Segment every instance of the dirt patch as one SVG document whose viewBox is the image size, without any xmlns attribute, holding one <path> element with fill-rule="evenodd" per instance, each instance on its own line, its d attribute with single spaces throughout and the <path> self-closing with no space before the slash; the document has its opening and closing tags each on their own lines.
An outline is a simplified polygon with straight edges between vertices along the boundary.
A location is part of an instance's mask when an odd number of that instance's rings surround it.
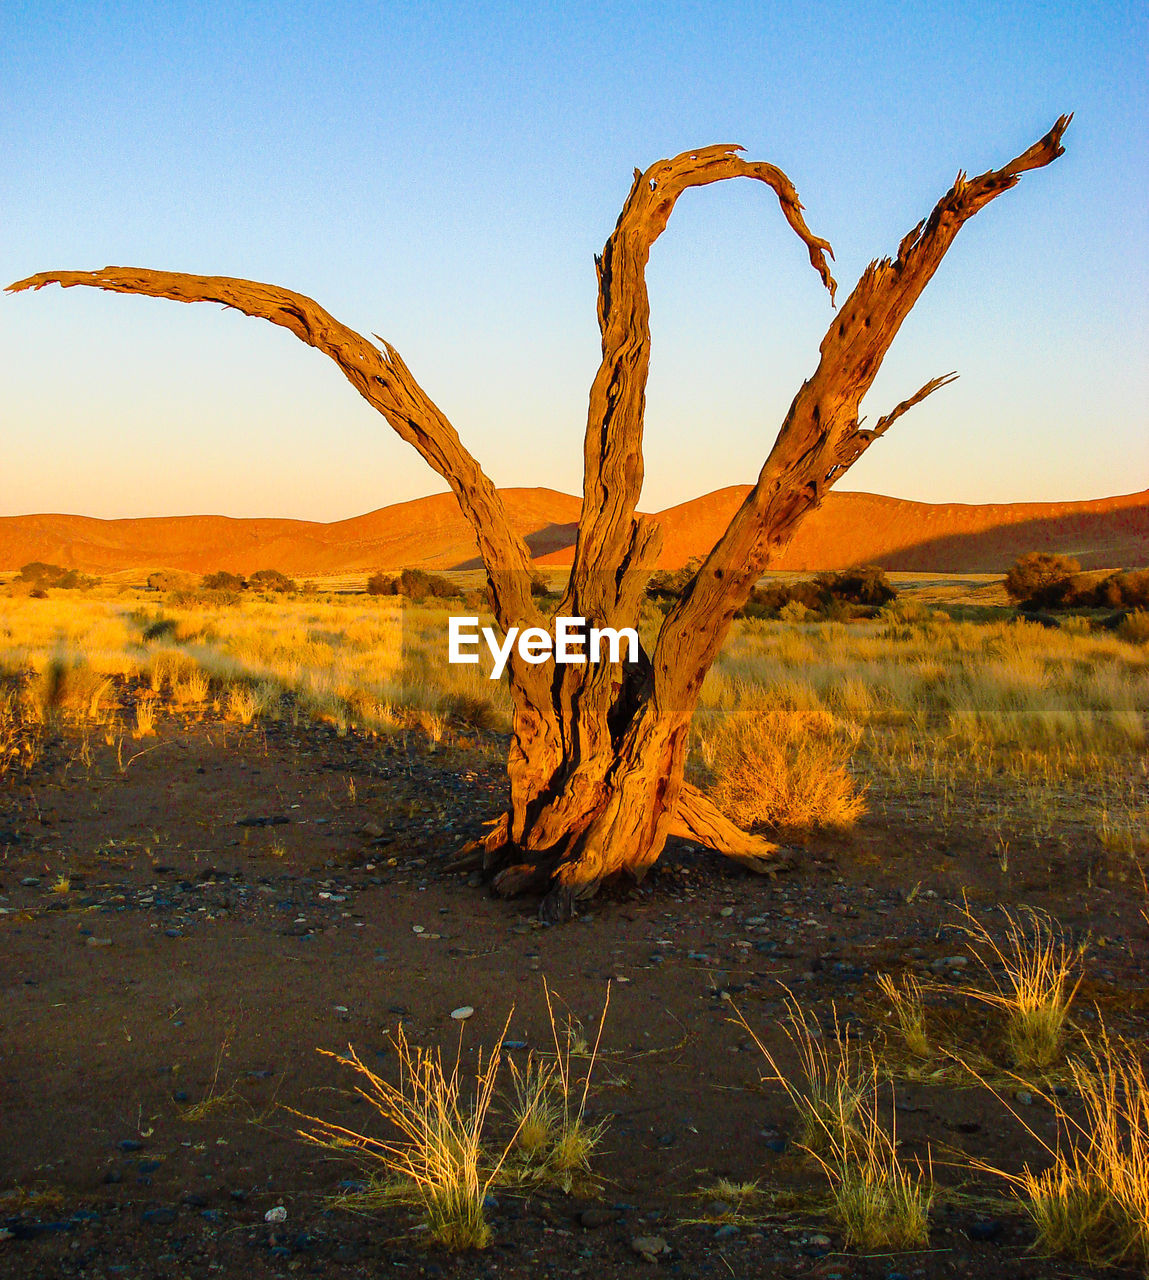
<svg viewBox="0 0 1149 1280">
<path fill-rule="evenodd" d="M 501 902 L 440 864 L 500 808 L 505 777 L 493 752 L 434 750 L 413 735 L 385 743 L 284 722 L 253 730 L 209 723 L 169 729 L 119 755 L 97 747 L 87 767 L 58 744 L 33 771 L 0 788 L 0 1236 L 2 1277 L 266 1275 L 620 1276 L 659 1268 L 684 1276 L 1052 1276 L 1088 1273 L 1031 1256 L 1032 1231 L 994 1182 L 970 1173 L 967 1155 L 1012 1168 L 1042 1163 L 1040 1147 L 992 1095 L 952 1069 L 897 1080 L 902 1155 L 931 1155 L 939 1190 L 928 1251 L 875 1257 L 848 1251 L 824 1210 L 824 1179 L 790 1142 L 795 1120 L 780 1089 L 760 1084 L 763 1061 L 731 1018 L 734 1006 L 784 1060 L 782 982 L 823 1021 L 834 1005 L 862 1044 L 884 1045 L 890 1025 L 874 983 L 878 972 L 912 970 L 933 981 L 973 981 L 957 909 L 966 890 L 988 910 L 1001 877 L 985 841 L 932 830 L 928 812 L 866 818 L 851 842 L 814 841 L 793 874 L 759 879 L 685 845 L 672 846 L 644 885 L 607 891 L 571 926 L 541 928 L 529 902 Z M 399 1207 L 368 1216 L 331 1208 L 330 1199 L 363 1176 L 355 1164 L 303 1144 L 288 1106 L 361 1128 L 371 1121 L 332 1061 L 315 1051 L 354 1045 L 365 1061 L 389 1069 L 389 1035 L 401 1021 L 410 1042 L 454 1050 L 461 1030 L 450 1011 L 474 1006 L 462 1032 L 464 1062 L 497 1040 L 510 1009 L 512 1055 L 550 1044 L 541 978 L 592 1028 L 610 980 L 613 993 L 591 1109 L 609 1120 L 592 1195 L 496 1188 L 490 1249 L 460 1260 L 422 1245 L 416 1213 Z M 1074 874 L 1072 858 L 1060 878 L 1011 869 L 1029 904 L 1048 910 L 1076 937 L 1092 936 L 1076 1020 L 1088 1029 L 1099 1007 L 1111 1031 L 1145 1037 L 1149 938 L 1143 894 Z M 944 993 L 930 1007 L 940 1036 L 993 1057 L 1000 1034 L 983 1007 Z M 740 1214 L 708 1190 L 720 1178 L 758 1182 L 765 1196 Z M 1036 1098 L 1013 1104 L 1039 1133 L 1053 1133 L 1050 1111 Z M 664 1240 L 668 1252 L 641 1252 L 633 1241 Z"/>
</svg>

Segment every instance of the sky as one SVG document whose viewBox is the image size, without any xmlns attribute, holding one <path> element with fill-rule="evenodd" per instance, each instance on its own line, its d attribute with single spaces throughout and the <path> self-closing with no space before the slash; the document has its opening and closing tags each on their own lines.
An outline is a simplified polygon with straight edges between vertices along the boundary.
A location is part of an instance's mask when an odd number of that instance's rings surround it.
<svg viewBox="0 0 1149 1280">
<path fill-rule="evenodd" d="M 391 342 L 497 484 L 580 491 L 587 396 L 599 359 L 593 259 L 612 229 L 635 169 L 702 144 L 735 143 L 784 169 L 801 193 L 810 227 L 834 246 L 841 301 L 870 260 L 890 254 L 961 171 L 998 168 L 1073 110 L 1063 158 L 1023 179 L 966 225 L 897 339 L 863 407 L 871 422 L 935 375 L 957 370 L 961 378 L 900 420 L 838 486 L 937 503 L 1090 499 L 1149 488 L 1148 12 L 1142 3 L 752 3 L 292 3 L 12 2 L 0 6 L 0 284 L 43 270 L 128 265 L 266 280 L 310 295 L 346 324 Z M 109 517 L 205 513 L 338 520 L 447 487 L 324 358 L 281 329 L 216 307 L 57 288 L 0 297 L 0 515 L 63 512 Z M 752 483 L 834 316 L 827 296 L 766 187 L 731 181 L 685 194 L 648 268 L 653 337 L 642 510 L 655 511 L 729 484 Z"/>
</svg>

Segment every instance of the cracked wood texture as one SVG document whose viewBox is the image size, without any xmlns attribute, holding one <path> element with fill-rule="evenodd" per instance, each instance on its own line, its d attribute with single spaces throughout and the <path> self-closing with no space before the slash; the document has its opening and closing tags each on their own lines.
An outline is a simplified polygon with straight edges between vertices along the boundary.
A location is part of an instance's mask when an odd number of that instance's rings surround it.
<svg viewBox="0 0 1149 1280">
<path fill-rule="evenodd" d="M 541 892 L 544 919 L 568 918 L 608 875 L 644 875 L 672 834 L 690 839 L 758 871 L 779 869 L 788 856 L 761 836 L 741 831 L 684 777 L 689 725 L 704 677 L 758 577 L 832 485 L 899 417 L 956 376 L 935 377 L 865 430 L 858 409 L 901 325 L 965 222 L 1021 178 L 1062 155 L 1061 139 L 1071 117 L 1063 116 L 1043 138 L 1000 169 L 957 179 L 928 216 L 903 238 L 895 256 L 870 264 L 826 332 L 816 370 L 796 394 L 756 484 L 661 627 L 653 652 L 633 666 L 525 664 L 515 652 L 508 669 L 515 714 L 508 756 L 509 806 L 485 838 L 464 850 L 454 865 L 481 867 L 499 893 Z M 637 626 L 648 574 L 657 561 L 661 530 L 636 512 L 643 480 L 642 438 L 651 341 L 645 265 L 680 196 L 689 189 L 732 178 L 749 178 L 769 186 L 833 300 L 836 286 L 829 269 L 830 246 L 807 228 L 797 192 L 785 174 L 772 165 L 744 160 L 735 146 L 711 146 L 661 161 L 636 175 L 614 231 L 596 261 L 602 360 L 591 389 L 584 449 L 584 499 L 571 576 L 557 613 L 585 617 L 590 626 Z M 334 360 L 351 383 L 450 485 L 477 537 L 496 621 L 505 630 L 544 622 L 530 594 L 530 552 L 511 526 L 496 488 L 389 343 L 376 345 L 340 323 L 309 298 L 285 289 L 240 279 L 110 267 L 94 272 L 44 272 L 12 285 L 10 291 L 78 285 L 185 301 L 214 301 L 281 325 Z"/>
</svg>

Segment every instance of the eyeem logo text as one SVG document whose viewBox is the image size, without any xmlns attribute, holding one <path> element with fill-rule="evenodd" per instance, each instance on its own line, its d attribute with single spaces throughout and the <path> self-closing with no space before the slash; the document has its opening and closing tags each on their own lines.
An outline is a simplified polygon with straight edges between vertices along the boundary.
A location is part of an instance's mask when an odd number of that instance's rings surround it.
<svg viewBox="0 0 1149 1280">
<path fill-rule="evenodd" d="M 481 639 L 485 641 L 492 661 L 491 680 L 500 678 L 515 647 L 523 661 L 537 665 L 553 659 L 556 663 L 583 665 L 602 661 L 604 645 L 609 663 L 638 662 L 639 642 L 637 631 L 632 628 L 587 628 L 583 617 L 556 617 L 554 636 L 542 627 L 510 628 L 501 644 L 494 629 L 484 626 L 480 633 L 477 617 L 453 617 L 449 619 L 449 659 L 450 663 L 477 664 L 480 660 L 479 652 L 468 652 L 478 648 Z M 622 657 L 625 644 L 627 657 Z"/>
</svg>

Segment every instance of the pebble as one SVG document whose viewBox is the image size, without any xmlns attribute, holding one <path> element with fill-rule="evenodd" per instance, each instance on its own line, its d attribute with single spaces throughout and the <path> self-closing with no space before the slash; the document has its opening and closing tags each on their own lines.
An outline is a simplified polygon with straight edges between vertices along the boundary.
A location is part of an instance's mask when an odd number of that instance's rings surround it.
<svg viewBox="0 0 1149 1280">
<path fill-rule="evenodd" d="M 622 1216 L 620 1211 L 614 1209 L 600 1208 L 590 1208 L 581 1212 L 579 1216 L 579 1223 L 585 1229 L 591 1230 L 603 1227 L 617 1221 Z"/>
<path fill-rule="evenodd" d="M 474 1011 L 473 1006 L 465 1005 L 457 1008 L 452 1011 L 450 1016 L 457 1021 L 465 1021 L 473 1015 Z"/>
<path fill-rule="evenodd" d="M 106 947 L 112 945 L 112 939 L 110 938 L 91 935 L 86 938 L 85 945 L 88 947 Z"/>
<path fill-rule="evenodd" d="M 169 1225 L 175 1222 L 177 1217 L 177 1209 L 168 1207 L 162 1207 L 143 1211 L 142 1220 L 146 1223 L 157 1225 Z"/>
<path fill-rule="evenodd" d="M 728 1223 L 720 1226 L 714 1231 L 714 1238 L 720 1240 L 731 1239 L 737 1237 L 741 1234 L 740 1228 L 735 1224 Z"/>
<path fill-rule="evenodd" d="M 730 906 L 725 906 L 719 911 L 719 915 L 724 918 L 730 918 L 734 913 L 734 908 Z"/>
<path fill-rule="evenodd" d="M 269 1223 L 279 1223 L 284 1222 L 287 1218 L 287 1210 L 285 1206 L 280 1205 L 268 1210 L 264 1216 L 264 1220 Z"/>
<path fill-rule="evenodd" d="M 992 1242 L 998 1240 L 1002 1233 L 1003 1227 L 1001 1222 L 994 1220 L 980 1220 L 973 1223 L 969 1229 L 968 1234 L 971 1240 L 979 1242 Z"/>
<path fill-rule="evenodd" d="M 1029 1091 L 1023 1090 L 1018 1090 L 1015 1094 L 1015 1098 L 1018 1103 L 1023 1106 L 1029 1106 L 1033 1105 L 1033 1096 Z"/>
<path fill-rule="evenodd" d="M 632 1251 L 641 1256 L 648 1262 L 656 1262 L 659 1256 L 670 1253 L 668 1243 L 661 1236 L 644 1236 L 631 1238 L 630 1245 Z"/>
</svg>

